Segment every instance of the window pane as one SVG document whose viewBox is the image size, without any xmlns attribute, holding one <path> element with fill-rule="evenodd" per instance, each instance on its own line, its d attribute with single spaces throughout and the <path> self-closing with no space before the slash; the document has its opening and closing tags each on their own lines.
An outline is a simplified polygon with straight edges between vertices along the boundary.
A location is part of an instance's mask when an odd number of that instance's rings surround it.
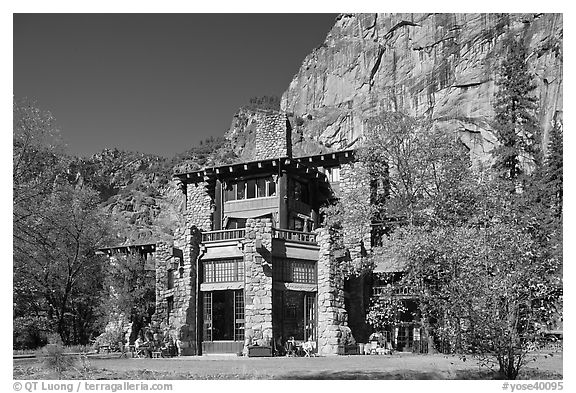
<svg viewBox="0 0 576 393">
<path fill-rule="evenodd" d="M 295 200 L 300 201 L 302 196 L 302 186 L 300 182 L 294 180 L 293 183 L 293 196 Z"/>
<path fill-rule="evenodd" d="M 259 198 L 268 196 L 266 194 L 266 179 L 264 178 L 258 178 L 257 181 L 257 197 Z"/>
<path fill-rule="evenodd" d="M 244 181 L 240 181 L 236 183 L 237 192 L 236 194 L 237 198 L 235 199 L 240 200 L 245 199 L 246 194 L 245 193 L 245 187 L 246 183 Z"/>
<path fill-rule="evenodd" d="M 203 309 L 204 313 L 203 323 L 204 321 L 203 337 L 204 341 L 213 341 L 212 330 L 212 292 L 205 292 L 203 295 L 204 300 Z"/>
<path fill-rule="evenodd" d="M 339 167 L 336 167 L 332 168 L 332 181 L 337 182 L 341 181 L 340 180 L 340 169 Z"/>
<path fill-rule="evenodd" d="M 249 199 L 256 198 L 256 180 L 254 179 L 252 179 L 247 181 L 247 198 Z"/>
<path fill-rule="evenodd" d="M 243 290 L 234 291 L 235 313 L 235 326 L 234 324 L 235 329 L 234 340 L 236 341 L 240 341 L 244 340 L 244 295 Z"/>
<path fill-rule="evenodd" d="M 230 182 L 228 183 L 226 183 L 224 190 L 224 201 L 226 201 L 235 200 L 236 195 L 235 193 L 234 184 Z"/>
<path fill-rule="evenodd" d="M 275 196 L 276 194 L 276 183 L 272 180 L 274 179 L 270 179 L 267 181 L 268 187 L 268 196 Z"/>
<path fill-rule="evenodd" d="M 273 279 L 277 281 L 288 282 L 313 284 L 317 283 L 316 270 L 316 264 L 314 261 L 302 260 L 280 259 L 275 259 L 274 261 L 275 269 L 273 269 L 274 278 Z"/>
<path fill-rule="evenodd" d="M 171 269 L 169 269 L 167 273 L 167 287 L 168 289 L 172 289 L 174 286 L 174 271 Z"/>
<path fill-rule="evenodd" d="M 242 258 L 235 258 L 233 259 L 212 260 L 204 262 L 204 282 L 208 283 L 213 282 L 227 282 L 244 281 L 244 264 Z"/>
</svg>

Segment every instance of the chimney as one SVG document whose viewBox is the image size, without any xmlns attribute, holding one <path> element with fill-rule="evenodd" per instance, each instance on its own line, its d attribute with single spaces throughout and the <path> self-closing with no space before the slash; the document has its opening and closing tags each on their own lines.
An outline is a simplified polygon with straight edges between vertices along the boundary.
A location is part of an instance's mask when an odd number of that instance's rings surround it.
<svg viewBox="0 0 576 393">
<path fill-rule="evenodd" d="M 291 140 L 291 126 L 285 112 L 268 112 L 258 114 L 256 131 L 255 150 L 255 160 L 263 160 L 282 157 L 292 157 Z"/>
</svg>

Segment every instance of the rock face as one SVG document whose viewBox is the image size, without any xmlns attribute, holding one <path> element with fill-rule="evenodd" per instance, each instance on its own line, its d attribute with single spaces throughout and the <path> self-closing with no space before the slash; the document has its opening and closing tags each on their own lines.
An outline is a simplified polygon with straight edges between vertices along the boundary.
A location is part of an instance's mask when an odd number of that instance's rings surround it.
<svg viewBox="0 0 576 393">
<path fill-rule="evenodd" d="M 300 133 L 302 140 L 317 140 L 321 149 L 336 150 L 356 146 L 363 132 L 366 120 L 382 111 L 401 111 L 412 116 L 428 116 L 436 125 L 449 132 L 458 132 L 471 151 L 472 159 L 486 159 L 495 142 L 491 124 L 494 114 L 492 105 L 499 62 L 505 52 L 502 43 L 505 35 L 509 30 L 522 39 L 529 49 L 529 65 L 536 78 L 537 88 L 535 93 L 539 98 L 539 120 L 544 132 L 543 141 L 545 145 L 554 117 L 562 117 L 562 55 L 563 23 L 561 14 L 360 14 L 339 16 L 323 45 L 307 56 L 281 100 L 281 108 L 300 121 Z M 296 140 L 295 153 L 300 149 Z"/>
</svg>

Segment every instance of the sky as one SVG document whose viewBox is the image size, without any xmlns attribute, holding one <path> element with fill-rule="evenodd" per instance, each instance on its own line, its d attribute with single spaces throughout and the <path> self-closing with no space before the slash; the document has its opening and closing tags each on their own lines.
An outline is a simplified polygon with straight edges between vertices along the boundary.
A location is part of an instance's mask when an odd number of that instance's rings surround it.
<svg viewBox="0 0 576 393">
<path fill-rule="evenodd" d="M 267 95 L 281 96 L 298 70 L 305 56 L 322 43 L 335 21 L 336 14 L 13 14 L 13 92 L 15 98 L 33 99 L 40 109 L 50 111 L 54 115 L 70 154 L 88 156 L 107 147 L 156 154 L 169 157 L 182 152 L 210 136 L 222 136 L 230 126 L 234 113 L 252 97 Z"/>
</svg>

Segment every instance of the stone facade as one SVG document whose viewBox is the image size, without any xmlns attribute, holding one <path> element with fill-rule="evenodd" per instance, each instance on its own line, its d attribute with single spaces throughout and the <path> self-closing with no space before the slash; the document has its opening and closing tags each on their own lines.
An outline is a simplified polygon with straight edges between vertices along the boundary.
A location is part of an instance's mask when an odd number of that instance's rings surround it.
<svg viewBox="0 0 576 393">
<path fill-rule="evenodd" d="M 255 160 L 262 160 L 281 157 L 291 157 L 292 153 L 291 144 L 291 128 L 285 113 L 282 112 L 278 113 L 272 113 L 260 114 L 258 117 L 258 125 L 256 129 L 256 134 L 255 143 L 256 147 L 255 154 Z"/>
<path fill-rule="evenodd" d="M 156 311 L 154 315 L 154 320 L 159 323 L 163 323 L 168 326 L 169 333 L 173 338 L 181 341 L 182 355 L 193 355 L 198 353 L 197 342 L 197 301 L 197 279 L 196 262 L 200 253 L 201 232 L 194 226 L 187 234 L 188 246 L 182 250 L 178 249 L 167 243 L 158 243 L 156 259 Z M 168 270 L 172 270 L 173 278 L 173 288 L 168 288 Z M 168 311 L 170 301 L 172 303 L 170 312 Z"/>
<path fill-rule="evenodd" d="M 244 241 L 245 285 L 245 345 L 249 344 L 252 338 L 270 343 L 273 337 L 272 332 L 272 259 L 271 255 L 272 247 L 272 223 L 270 219 L 247 219 L 246 234 Z"/>
<path fill-rule="evenodd" d="M 186 218 L 187 228 L 194 226 L 203 231 L 210 231 L 212 228 L 212 220 L 211 213 L 212 199 L 207 191 L 207 185 L 204 181 L 198 184 L 189 183 L 186 187 Z"/>
<path fill-rule="evenodd" d="M 201 231 L 211 231 L 212 223 L 211 210 L 212 200 L 207 191 L 206 183 L 202 182 L 198 184 L 187 184 L 185 189 L 186 195 L 186 227 L 175 230 L 174 240 L 172 244 L 166 243 L 158 243 L 156 258 L 156 309 L 154 321 L 168 325 L 169 334 L 180 340 L 181 344 L 182 355 L 195 355 L 199 353 L 197 335 L 197 303 L 198 293 L 197 262 L 200 255 Z M 168 288 L 168 270 L 172 270 L 173 280 L 173 288 Z M 171 311 L 167 310 L 171 302 Z"/>
<path fill-rule="evenodd" d="M 371 230 L 369 212 L 371 190 L 370 189 L 370 178 L 368 173 L 359 162 L 350 162 L 341 165 L 339 186 L 341 195 L 346 195 L 350 196 L 350 202 L 365 208 L 366 219 L 356 222 L 346 223 L 344 230 L 344 245 L 349 249 L 351 258 L 354 261 L 361 257 L 366 251 L 371 249 Z"/>
<path fill-rule="evenodd" d="M 338 347 L 344 344 L 342 331 L 347 325 L 347 314 L 344 302 L 344 280 L 342 275 L 337 268 L 337 263 L 334 256 L 332 248 L 332 241 L 329 229 L 321 228 L 316 230 L 318 246 L 320 247 L 317 267 L 318 281 L 317 302 L 318 308 L 317 312 L 318 318 L 318 353 L 322 355 L 334 355 L 338 354 Z"/>
</svg>

